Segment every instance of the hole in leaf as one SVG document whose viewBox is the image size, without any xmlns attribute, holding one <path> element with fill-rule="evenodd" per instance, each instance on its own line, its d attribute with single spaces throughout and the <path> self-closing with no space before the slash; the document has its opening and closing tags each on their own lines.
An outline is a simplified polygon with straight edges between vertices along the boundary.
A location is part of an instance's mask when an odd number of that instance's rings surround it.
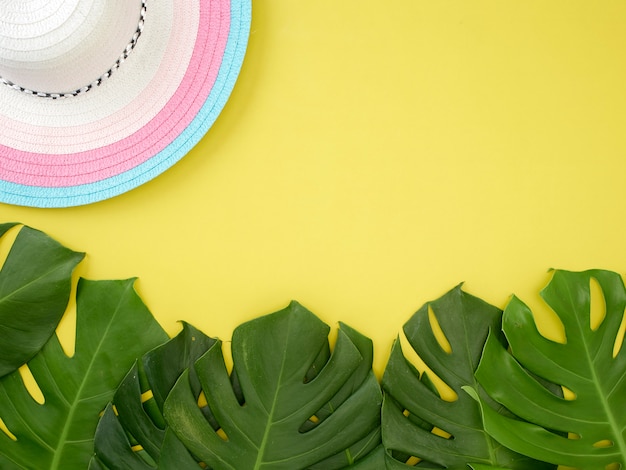
<svg viewBox="0 0 626 470">
<path fill-rule="evenodd" d="M 216 434 L 224 441 L 228 441 L 228 437 L 222 428 L 220 428 L 216 430 Z"/>
<path fill-rule="evenodd" d="M 423 361 L 415 351 L 410 344 L 403 332 L 399 336 L 402 350 L 405 357 L 421 374 L 426 373 L 428 374 L 428 378 L 431 383 L 438 391 L 440 398 L 446 401 L 453 402 L 457 400 L 458 396 L 455 391 L 436 375 Z"/>
<path fill-rule="evenodd" d="M 541 297 L 539 285 L 530 293 L 524 297 L 524 302 L 529 309 L 531 313 L 536 326 L 541 335 L 547 339 L 562 344 L 566 344 L 566 339 L 565 328 L 562 322 L 556 312 L 546 304 L 545 300 Z"/>
<path fill-rule="evenodd" d="M 569 433 L 568 436 L 569 439 L 576 440 L 580 440 L 581 438 L 581 436 L 579 434 L 575 433 Z"/>
<path fill-rule="evenodd" d="M 626 328 L 626 315 L 623 315 L 622 321 L 617 334 L 616 339 L 613 350 L 613 357 L 616 357 L 620 351 L 623 345 L 625 336 Z"/>
<path fill-rule="evenodd" d="M 152 390 L 149 390 L 141 394 L 141 403 L 145 403 L 149 400 L 153 398 L 153 394 Z"/>
<path fill-rule="evenodd" d="M 198 464 L 200 468 L 204 469 L 208 468 L 208 465 L 204 462 L 199 462 Z"/>
<path fill-rule="evenodd" d="M 453 402 L 458 400 L 458 396 L 456 392 L 442 380 L 429 369 L 423 372 L 428 373 L 428 377 L 439 393 L 440 398 L 444 401 Z"/>
<path fill-rule="evenodd" d="M 538 330 L 543 337 L 557 343 L 566 344 L 567 340 L 564 326 L 556 314 L 551 310 L 547 309 L 542 312 L 550 312 L 550 314 L 540 314 L 535 311 L 533 313 L 533 317 Z"/>
<path fill-rule="evenodd" d="M 568 401 L 572 401 L 576 399 L 577 397 L 576 393 L 575 393 L 566 387 L 565 386 L 561 386 L 561 387 L 563 391 L 563 398 Z"/>
<path fill-rule="evenodd" d="M 73 272 L 72 279 L 70 297 L 68 305 L 64 314 L 56 329 L 58 339 L 65 354 L 69 357 L 73 357 L 75 353 L 76 325 L 76 297 L 78 280 L 77 282 L 78 274 Z"/>
<path fill-rule="evenodd" d="M 448 354 L 452 354 L 452 349 L 450 344 L 446 337 L 430 304 L 429 303 L 428 309 L 428 313 L 430 325 L 436 339 L 442 350 Z"/>
<path fill-rule="evenodd" d="M 409 363 L 410 363 L 421 373 L 428 368 L 410 344 L 404 333 L 405 332 L 400 332 L 399 337 L 401 349 L 404 356 Z"/>
<path fill-rule="evenodd" d="M 405 461 L 405 465 L 410 466 L 414 466 L 421 462 L 421 459 L 417 457 L 413 456 L 411 456 Z"/>
<path fill-rule="evenodd" d="M 31 372 L 28 366 L 25 364 L 18 369 L 25 386 L 28 392 L 35 401 L 40 404 L 45 404 L 45 399 L 43 394 Z"/>
<path fill-rule="evenodd" d="M 10 431 L 2 419 L 0 417 L 0 430 L 5 433 L 8 437 L 14 441 L 17 441 L 17 437 Z"/>
<path fill-rule="evenodd" d="M 331 415 L 334 411 L 332 405 L 328 404 L 311 416 L 300 426 L 299 431 L 301 433 L 305 433 L 310 431 L 315 428 Z"/>
<path fill-rule="evenodd" d="M 622 467 L 620 463 L 617 462 L 606 465 L 605 468 L 607 470 L 620 470 Z"/>
<path fill-rule="evenodd" d="M 430 433 L 434 427 L 434 425 L 428 422 L 417 414 L 415 413 L 411 413 L 408 409 L 405 413 L 404 411 L 402 415 L 414 425 Z M 402 459 L 397 459 L 400 460 Z"/>
<path fill-rule="evenodd" d="M 433 434 L 446 439 L 450 439 L 452 436 L 452 435 L 444 430 L 437 427 L 434 427 L 431 432 Z"/>
<path fill-rule="evenodd" d="M 245 399 L 238 376 L 237 372 L 234 368 L 230 376 L 231 381 L 231 385 L 236 398 L 240 406 L 245 406 Z"/>
<path fill-rule="evenodd" d="M 201 391 L 197 402 L 199 408 L 203 408 L 209 405 L 208 404 L 204 391 Z"/>
<path fill-rule="evenodd" d="M 614 446 L 614 442 L 610 440 L 606 439 L 605 440 L 601 440 L 593 444 L 593 447 L 598 448 L 609 448 Z"/>
<path fill-rule="evenodd" d="M 234 365 L 232 357 L 232 341 L 223 341 L 221 345 L 222 347 L 222 352 L 227 371 L 229 375 L 233 372 L 233 367 Z"/>
<path fill-rule="evenodd" d="M 19 233 L 22 228 L 23 227 L 19 225 L 10 229 L 4 234 L 0 240 L 0 267 L 3 266 L 14 243 Z"/>
<path fill-rule="evenodd" d="M 134 452 L 138 452 L 143 451 L 143 446 L 142 446 L 138 444 L 131 447 L 131 450 Z"/>
<path fill-rule="evenodd" d="M 606 316 L 606 303 L 601 286 L 595 278 L 590 278 L 590 326 L 593 331 L 597 330 L 604 320 Z"/>
<path fill-rule="evenodd" d="M 114 411 L 115 416 L 119 416 L 118 410 L 117 409 L 115 405 L 113 403 L 112 408 L 113 413 Z"/>
</svg>

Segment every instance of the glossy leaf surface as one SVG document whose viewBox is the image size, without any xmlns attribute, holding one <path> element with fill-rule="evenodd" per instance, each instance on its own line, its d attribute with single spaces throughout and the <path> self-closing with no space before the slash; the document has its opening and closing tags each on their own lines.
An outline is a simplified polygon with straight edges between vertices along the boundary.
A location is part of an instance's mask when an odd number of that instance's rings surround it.
<svg viewBox="0 0 626 470">
<path fill-rule="evenodd" d="M 329 327 L 295 301 L 285 309 L 243 324 L 235 330 L 232 343 L 235 382 L 241 392 L 239 396 L 228 373 L 220 342 L 216 343 L 195 365 L 208 405 L 219 426 L 217 433 L 198 407 L 186 373 L 179 380 L 165 402 L 165 417 L 170 427 L 190 451 L 211 468 L 244 470 L 321 468 L 329 470 L 349 467 L 378 470 L 384 466 L 380 449 L 380 415 L 381 391 L 371 369 L 372 346 L 371 341 L 345 325 L 341 325 L 334 350 L 331 355 L 328 342 Z"/>
<path fill-rule="evenodd" d="M 479 390 L 474 374 L 478 365 L 486 338 L 490 330 L 498 333 L 501 323 L 501 311 L 479 299 L 464 292 L 459 286 L 435 301 L 425 304 L 404 326 L 404 333 L 411 346 L 425 363 L 451 390 L 456 396 L 454 400 L 442 398 L 426 374 L 421 374 L 404 356 L 398 340 L 394 346 L 381 383 L 385 392 L 382 416 L 383 443 L 387 451 L 387 469 L 412 468 L 405 462 L 420 459 L 419 468 L 467 468 L 468 464 L 518 469 L 535 469 L 546 468 L 545 464 L 529 459 L 502 446 L 487 435 L 484 430 L 479 405 L 461 389 L 469 384 Z M 444 335 L 438 339 L 435 324 Z"/>
<path fill-rule="evenodd" d="M 578 273 L 555 270 L 551 283 L 540 294 L 563 323 L 566 343 L 549 340 L 539 333 L 529 308 L 515 297 L 504 311 L 503 329 L 510 343 L 512 355 L 491 338 L 487 343 L 477 376 L 491 397 L 532 424 L 505 418 L 497 414 L 483 402 L 484 418 L 487 431 L 503 444 L 539 459 L 559 464 L 584 468 L 603 468 L 612 464 L 626 466 L 626 349 L 618 332 L 624 317 L 626 293 L 622 279 L 618 274 L 606 271 L 594 270 Z M 571 392 L 568 399 L 558 397 L 548 391 L 524 370 L 522 366 L 545 379 L 565 387 Z M 590 313 L 593 304 L 602 309 L 601 323 L 592 325 Z M 569 438 L 555 434 L 555 430 L 569 433 Z M 599 291 L 592 297 L 592 286 Z"/>
<path fill-rule="evenodd" d="M 0 416 L 15 439 L 0 431 L 0 466 L 3 470 L 39 468 L 50 470 L 85 470 L 93 453 L 94 434 L 100 414 L 111 399 L 119 383 L 137 357 L 167 340 L 167 336 L 133 289 L 133 280 L 121 281 L 90 281 L 80 280 L 77 293 L 77 318 L 75 352 L 71 358 L 66 355 L 56 335 L 52 336 L 41 351 L 27 364 L 46 401 L 41 405 L 31 397 L 18 371 L 8 375 L 0 381 Z"/>
<path fill-rule="evenodd" d="M 44 345 L 52 335 L 66 309 L 70 297 L 72 272 L 76 266 L 84 257 L 84 253 L 77 253 L 61 245 L 40 231 L 27 227 L 21 227 L 0 271 L 0 377 L 14 371 L 33 357 Z M 1 237 L 17 224 L 1 224 L 0 229 Z"/>
</svg>

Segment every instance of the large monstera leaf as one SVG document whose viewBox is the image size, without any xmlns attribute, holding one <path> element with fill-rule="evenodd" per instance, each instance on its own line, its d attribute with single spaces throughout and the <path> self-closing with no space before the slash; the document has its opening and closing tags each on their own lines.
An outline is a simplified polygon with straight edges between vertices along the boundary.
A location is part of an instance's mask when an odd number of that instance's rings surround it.
<svg viewBox="0 0 626 470">
<path fill-rule="evenodd" d="M 618 332 L 624 317 L 626 293 L 622 279 L 617 273 L 598 270 L 576 273 L 556 270 L 551 281 L 541 294 L 543 298 L 560 319 L 565 330 L 565 343 L 556 342 L 543 337 L 538 331 L 529 308 L 517 298 L 513 298 L 504 311 L 503 328 L 511 348 L 511 354 L 492 338 L 488 340 L 477 374 L 478 379 L 492 398 L 532 424 L 507 418 L 495 413 L 489 405 L 482 402 L 486 430 L 503 444 L 536 458 L 555 463 L 586 469 L 604 469 L 613 464 L 615 468 L 624 468 L 626 464 L 626 349 Z M 551 393 L 538 383 L 526 370 L 564 387 L 571 392 L 563 399 Z M 599 325 L 592 324 L 590 314 L 592 304 L 603 308 L 604 317 Z M 603 293 L 592 296 L 592 283 Z M 554 430 L 569 433 L 564 436 L 555 434 Z"/>
<path fill-rule="evenodd" d="M 479 299 L 466 293 L 459 286 L 437 300 L 426 304 L 404 325 L 404 333 L 411 346 L 429 367 L 457 395 L 454 401 L 442 398 L 426 373 L 421 374 L 404 356 L 399 341 L 395 342 L 382 382 L 385 395 L 382 414 L 382 431 L 388 469 L 411 468 L 419 458 L 419 468 L 484 468 L 492 466 L 515 469 L 537 469 L 554 467 L 527 458 L 500 445 L 485 433 L 478 404 L 462 388 L 469 385 L 480 391 L 474 374 L 479 362 L 484 344 L 490 330 L 496 335 L 501 326 L 501 311 Z M 439 325 L 445 338 L 437 339 L 434 324 Z"/>
<path fill-rule="evenodd" d="M 64 247 L 43 233 L 28 227 L 21 227 L 0 271 L 0 377 L 12 372 L 29 360 L 40 350 L 52 335 L 64 313 L 70 297 L 72 272 L 85 255 Z M 17 225 L 16 223 L 0 224 L 0 237 Z"/>
<path fill-rule="evenodd" d="M 90 469 L 117 469 L 121 468 L 144 469 L 175 469 L 199 468 L 198 464 L 175 436 L 167 427 L 162 413 L 165 400 L 180 375 L 186 370 L 190 369 L 190 379 L 193 395 L 197 401 L 201 391 L 198 379 L 193 367 L 195 361 L 213 345 L 216 341 L 187 323 L 183 323 L 183 329 L 175 338 L 145 354 L 140 362 L 135 363 L 118 388 L 113 399 L 116 413 L 110 405 L 98 425 L 95 440 L 95 455 L 90 465 Z M 215 424 L 213 417 L 209 414 L 206 416 Z M 203 412 L 210 413 L 207 407 L 203 407 Z"/>
<path fill-rule="evenodd" d="M 294 302 L 284 310 L 244 323 L 234 331 L 232 343 L 233 373 L 229 375 L 224 359 L 220 342 L 216 342 L 196 363 L 196 369 L 207 404 L 216 423 L 211 423 L 199 407 L 190 382 L 188 372 L 183 374 L 170 393 L 165 403 L 165 418 L 169 426 L 192 454 L 212 469 L 254 470 L 259 469 L 278 470 L 355 468 L 378 470 L 384 466 L 380 449 L 380 415 L 381 391 L 372 370 L 372 342 L 345 325 L 341 325 L 332 355 L 328 343 L 329 327 L 300 305 Z"/>
<path fill-rule="evenodd" d="M 39 353 L 27 363 L 44 397 L 44 403 L 40 404 L 30 395 L 19 372 L 9 374 L 0 380 L 0 416 L 9 432 L 0 432 L 0 467 L 4 470 L 37 468 L 51 470 L 85 470 L 93 453 L 94 435 L 99 416 L 112 397 L 119 383 L 135 359 L 168 339 L 166 335 L 133 289 L 133 280 L 121 281 L 90 281 L 80 280 L 77 291 L 77 318 L 75 352 L 71 358 L 66 355 L 56 335 L 52 336 Z"/>
</svg>

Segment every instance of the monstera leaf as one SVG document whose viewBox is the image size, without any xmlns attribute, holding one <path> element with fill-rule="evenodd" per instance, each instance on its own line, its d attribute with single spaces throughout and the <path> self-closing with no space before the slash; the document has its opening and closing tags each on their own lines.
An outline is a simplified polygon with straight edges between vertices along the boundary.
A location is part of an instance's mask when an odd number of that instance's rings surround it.
<svg viewBox="0 0 626 470">
<path fill-rule="evenodd" d="M 141 362 L 137 362 L 126 376 L 116 392 L 113 401 L 117 414 L 110 405 L 98 425 L 95 440 L 95 455 L 90 465 L 90 469 L 109 469 L 127 468 L 140 469 L 169 468 L 174 469 L 199 468 L 198 464 L 171 431 L 168 430 L 162 412 L 165 400 L 178 378 L 186 369 L 190 369 L 190 379 L 194 397 L 197 401 L 201 391 L 198 379 L 193 368 L 194 362 L 215 343 L 214 339 L 208 337 L 187 323 L 183 323 L 183 329 L 176 337 L 144 355 Z M 208 407 L 202 407 L 205 412 L 209 414 Z M 208 418 L 215 423 L 210 414 Z"/>
<path fill-rule="evenodd" d="M 90 281 L 80 280 L 77 292 L 77 318 L 75 352 L 71 358 L 65 354 L 56 335 L 52 336 L 41 351 L 27 363 L 44 397 L 43 405 L 32 398 L 18 371 L 0 379 L 0 416 L 8 429 L 0 434 L 0 467 L 4 470 L 32 468 L 55 470 L 85 470 L 93 452 L 93 439 L 99 416 L 113 396 L 118 385 L 137 357 L 167 340 L 167 336 L 137 295 L 133 288 L 133 281 Z"/>
<path fill-rule="evenodd" d="M 334 350 L 331 355 L 328 342 L 329 327 L 294 301 L 286 309 L 243 324 L 234 331 L 232 342 L 233 372 L 229 375 L 225 364 L 220 341 L 216 342 L 196 363 L 196 369 L 207 404 L 216 423 L 211 422 L 200 409 L 191 384 L 189 372 L 183 373 L 166 400 L 164 410 L 165 418 L 170 428 L 194 456 L 213 469 L 322 469 L 329 470 L 349 467 L 378 470 L 384 467 L 380 447 L 380 415 L 381 391 L 371 369 L 372 342 L 345 325 L 340 326 Z"/>
<path fill-rule="evenodd" d="M 459 286 L 439 299 L 423 306 L 404 326 L 404 332 L 411 346 L 436 375 L 446 383 L 457 396 L 453 402 L 442 398 L 426 373 L 420 374 L 404 356 L 398 341 L 394 345 L 382 382 L 385 395 L 382 414 L 382 431 L 388 469 L 410 468 L 419 458 L 419 468 L 468 468 L 468 463 L 475 469 L 493 466 L 516 469 L 530 469 L 553 468 L 513 452 L 497 443 L 485 433 L 478 404 L 461 389 L 469 384 L 479 391 L 479 386 L 474 376 L 487 335 L 491 329 L 495 342 L 501 326 L 501 311 L 479 299 L 466 293 Z M 433 324 L 438 324 L 445 338 L 440 341 L 435 334 Z M 438 322 L 431 322 L 430 316 L 434 316 Z"/>
<path fill-rule="evenodd" d="M 555 271 L 551 282 L 541 293 L 544 300 L 558 316 L 563 324 L 566 338 L 564 343 L 549 340 L 538 332 L 529 308 L 518 299 L 514 297 L 504 311 L 503 328 L 511 348 L 511 355 L 493 337 L 488 340 L 476 377 L 492 398 L 532 424 L 507 418 L 495 413 L 489 405 L 482 402 L 486 430 L 501 443 L 526 454 L 552 463 L 591 469 L 603 469 L 612 464 L 619 468 L 626 467 L 626 349 L 618 332 L 623 319 L 626 302 L 626 291 L 619 275 L 608 271 L 594 270 L 579 273 Z M 564 399 L 554 395 L 534 379 L 525 369 L 566 388 L 569 392 Z M 592 304 L 602 307 L 600 325 L 591 324 L 590 313 Z M 592 284 L 601 289 L 600 298 L 591 297 Z M 569 437 L 555 434 L 555 430 L 569 433 Z"/>
<path fill-rule="evenodd" d="M 34 356 L 50 338 L 64 313 L 68 303 L 71 289 L 71 277 L 74 269 L 84 256 L 64 247 L 43 233 L 28 227 L 22 227 L 19 232 L 0 271 L 0 377 L 14 371 Z M 0 224 L 0 237 L 17 225 L 16 223 Z"/>
</svg>

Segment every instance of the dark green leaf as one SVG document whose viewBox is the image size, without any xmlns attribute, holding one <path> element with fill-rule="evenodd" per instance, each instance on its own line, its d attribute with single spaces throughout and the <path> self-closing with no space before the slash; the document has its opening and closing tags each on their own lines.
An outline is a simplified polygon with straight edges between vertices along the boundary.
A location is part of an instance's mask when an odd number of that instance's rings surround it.
<svg viewBox="0 0 626 470">
<path fill-rule="evenodd" d="M 563 323 L 566 339 L 564 344 L 547 339 L 539 333 L 529 308 L 518 299 L 514 297 L 504 312 L 503 329 L 511 345 L 512 356 L 497 341 L 489 340 L 476 375 L 492 398 L 532 424 L 500 416 L 483 402 L 484 421 L 487 431 L 504 444 L 533 457 L 557 464 L 586 468 L 603 468 L 611 464 L 626 466 L 626 348 L 622 346 L 615 358 L 613 355 L 626 304 L 626 290 L 620 275 L 607 271 L 594 270 L 577 273 L 555 270 L 551 283 L 541 292 L 543 298 Z M 594 299 L 604 310 L 604 318 L 598 327 L 592 330 L 590 316 L 592 298 L 590 286 L 593 282 L 598 284 L 603 294 Z M 566 387 L 573 393 L 572 399 L 564 399 L 553 394 L 526 372 L 524 368 L 543 378 Z M 570 438 L 556 434 L 555 430 L 572 434 Z"/>
<path fill-rule="evenodd" d="M 95 449 L 96 453 L 89 465 L 90 470 L 98 469 L 101 470 L 113 468 L 119 468 L 151 470 L 155 467 L 150 465 L 136 452 L 132 449 L 126 432 L 115 415 L 111 404 L 109 404 L 97 427 L 95 435 Z M 116 462 L 114 467 L 112 462 Z"/>
<path fill-rule="evenodd" d="M 71 278 L 74 268 L 84 258 L 84 253 L 77 253 L 64 247 L 43 233 L 24 226 L 19 232 L 0 271 L 0 377 L 12 372 L 32 358 L 43 346 L 52 335 L 67 307 L 71 289 Z M 0 237 L 4 234 L 16 224 L 2 224 L 0 228 Z"/>
<path fill-rule="evenodd" d="M 16 223 L 2 223 L 4 224 L 0 224 L 0 237 L 1 237 L 8 231 L 12 228 L 20 224 Z"/>
<path fill-rule="evenodd" d="M 115 394 L 113 401 L 117 410 L 118 417 L 109 408 L 98 425 L 95 442 L 96 454 L 90 468 L 108 468 L 112 469 L 125 468 L 162 468 L 183 469 L 188 467 L 199 468 L 198 464 L 180 442 L 176 443 L 177 438 L 168 431 L 162 415 L 164 401 L 182 372 L 190 368 L 193 393 L 196 402 L 200 394 L 200 385 L 193 368 L 194 362 L 215 343 L 214 339 L 208 337 L 187 323 L 183 323 L 183 330 L 174 338 L 144 355 L 140 366 L 135 364 L 123 380 Z M 133 443 L 141 447 L 143 454 L 132 448 Z M 152 398 L 144 401 L 141 394 L 151 394 Z M 176 466 L 168 466 L 168 461 L 174 462 Z M 174 451 L 176 458 L 171 455 Z"/>
<path fill-rule="evenodd" d="M 383 443 L 387 451 L 387 468 L 410 468 L 404 463 L 410 456 L 421 459 L 418 468 L 466 468 L 469 463 L 517 469 L 538 469 L 546 467 L 540 463 L 526 458 L 503 447 L 489 437 L 484 431 L 479 405 L 461 389 L 469 384 L 479 390 L 474 374 L 480 359 L 484 343 L 490 330 L 499 332 L 501 324 L 501 311 L 479 299 L 466 293 L 458 286 L 439 299 L 423 306 L 404 326 L 405 335 L 411 346 L 436 375 L 448 385 L 456 395 L 454 401 L 445 400 L 434 388 L 428 376 L 421 375 L 404 356 L 398 341 L 394 345 L 382 382 L 385 395 L 382 414 Z M 430 318 L 432 313 L 452 351 L 440 344 Z M 452 436 L 448 439 L 434 433 L 436 427 Z"/>
<path fill-rule="evenodd" d="M 0 432 L 0 469 L 38 468 L 52 470 L 85 470 L 93 452 L 93 439 L 99 415 L 113 396 L 118 384 L 135 360 L 148 350 L 167 340 L 167 336 L 137 295 L 133 288 L 133 280 L 121 281 L 90 281 L 80 280 L 77 293 L 77 320 L 75 353 L 71 358 L 65 355 L 56 335 L 52 336 L 41 351 L 27 364 L 45 398 L 45 404 L 38 404 L 29 394 L 18 371 L 6 376 L 0 382 L 0 416 L 17 441 Z"/>
<path fill-rule="evenodd" d="M 344 325 L 340 328 L 334 350 L 324 364 L 321 359 L 327 356 L 329 327 L 294 301 L 288 308 L 241 325 L 234 332 L 232 346 L 233 362 L 242 396 L 235 392 L 225 364 L 220 343 L 216 343 L 195 365 L 209 408 L 220 427 L 219 433 L 209 423 L 198 407 L 186 372 L 177 382 L 165 403 L 165 418 L 171 428 L 191 452 L 214 469 L 287 469 L 324 468 L 329 470 L 346 467 L 363 459 L 363 469 L 382 468 L 379 438 L 381 391 L 371 370 L 371 341 Z"/>
<path fill-rule="evenodd" d="M 469 464 L 468 466 L 474 470 L 507 470 L 503 467 L 500 467 L 487 465 L 477 464 Z"/>
</svg>

